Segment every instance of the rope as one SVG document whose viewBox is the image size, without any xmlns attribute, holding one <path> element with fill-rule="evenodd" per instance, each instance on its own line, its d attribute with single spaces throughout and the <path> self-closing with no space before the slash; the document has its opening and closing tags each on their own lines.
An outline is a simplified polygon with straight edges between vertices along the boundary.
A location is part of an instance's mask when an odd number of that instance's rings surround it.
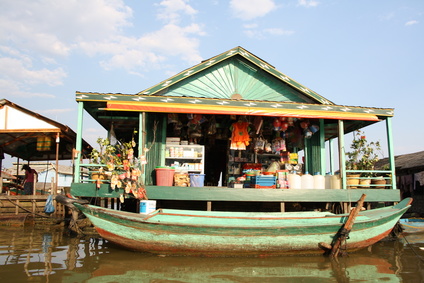
<svg viewBox="0 0 424 283">
<path fill-rule="evenodd" d="M 412 248 L 412 246 L 406 238 L 404 234 L 402 234 L 402 235 L 405 240 L 407 244 L 413 252 L 418 259 L 422 262 L 424 262 L 424 260 L 422 256 L 418 255 L 416 251 Z"/>
</svg>

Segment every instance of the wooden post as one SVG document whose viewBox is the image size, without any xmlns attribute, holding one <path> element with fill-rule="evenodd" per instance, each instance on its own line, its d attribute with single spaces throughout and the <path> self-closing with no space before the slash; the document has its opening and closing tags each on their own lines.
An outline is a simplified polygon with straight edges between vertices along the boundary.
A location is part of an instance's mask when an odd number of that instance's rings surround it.
<svg viewBox="0 0 424 283">
<path fill-rule="evenodd" d="M 56 164 L 55 177 L 56 181 L 55 186 L 55 190 L 53 194 L 55 196 L 57 194 L 58 186 L 58 179 L 59 161 L 59 151 L 60 135 L 61 134 L 57 133 L 56 138 Z"/>
<path fill-rule="evenodd" d="M 51 186 L 50 190 L 52 195 L 57 195 L 54 192 L 55 188 L 56 188 L 54 177 L 52 177 L 51 180 Z M 53 203 L 54 209 L 53 215 L 57 216 L 58 214 L 58 206 L 56 201 L 54 197 L 53 199 Z"/>
<path fill-rule="evenodd" d="M 332 245 L 331 256 L 333 257 L 337 257 L 339 253 L 340 249 L 341 243 L 346 240 L 351 230 L 355 220 L 357 216 L 361 210 L 366 196 L 367 195 L 363 194 L 358 202 L 356 207 L 352 209 L 347 220 L 343 226 L 337 234 L 336 237 L 334 244 Z"/>
<path fill-rule="evenodd" d="M 0 148 L 0 193 L 3 193 L 3 176 L 1 172 L 2 168 L 2 160 L 4 159 L 4 155 L 3 150 L 4 149 Z"/>
</svg>

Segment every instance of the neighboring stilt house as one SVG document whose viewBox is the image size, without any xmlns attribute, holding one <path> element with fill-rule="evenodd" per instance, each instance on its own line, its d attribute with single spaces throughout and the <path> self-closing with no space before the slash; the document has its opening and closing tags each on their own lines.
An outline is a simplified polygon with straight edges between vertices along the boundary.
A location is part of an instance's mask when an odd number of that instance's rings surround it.
<svg viewBox="0 0 424 283">
<path fill-rule="evenodd" d="M 396 185 L 400 192 L 401 198 L 412 197 L 414 201 L 410 210 L 408 211 L 411 213 L 417 213 L 424 217 L 424 151 L 423 151 L 400 155 L 395 156 L 396 171 Z M 390 168 L 390 161 L 388 158 L 384 158 L 377 163 L 377 167 L 381 169 Z"/>
<path fill-rule="evenodd" d="M 393 156 L 391 121 L 393 116 L 393 109 L 337 105 L 277 70 L 273 66 L 240 47 L 236 47 L 179 73 L 170 78 L 134 95 L 120 94 L 76 92 L 76 99 L 79 106 L 77 152 L 81 152 L 84 110 L 119 140 L 129 143 L 133 138 L 137 145 L 134 150 L 139 159 L 139 187 L 146 190 L 147 198 L 157 200 L 159 207 L 188 207 L 211 210 L 232 209 L 288 210 L 297 208 L 295 203 L 348 203 L 357 201 L 362 193 L 366 193 L 368 202 L 397 202 L 401 197 L 394 183 L 383 190 L 376 190 L 371 188 L 347 189 L 347 174 L 354 172 L 341 165 L 338 186 L 342 189 L 329 189 L 329 182 L 325 190 L 307 189 L 301 185 L 297 188 L 292 187 L 298 180 L 298 175 L 293 177 L 293 173 L 318 173 L 323 179 L 326 172 L 337 173 L 336 164 L 345 164 L 344 134 L 381 121 L 386 123 L 389 155 Z M 94 183 L 83 183 L 80 177 L 81 167 L 99 167 L 98 164 L 84 164 L 77 159 L 72 193 L 77 196 L 106 197 L 114 198 L 131 196 L 133 191 L 137 197 L 143 197 L 138 188 L 124 187 L 116 180 Z M 168 166 L 173 166 L 177 174 L 193 173 L 192 179 L 200 177 L 201 183 L 190 187 L 178 187 L 160 182 L 175 172 Z M 330 144 L 331 156 L 326 151 L 325 142 L 337 141 L 337 145 Z M 392 156 L 390 162 L 392 166 L 384 172 L 395 176 Z M 184 186 L 191 185 L 181 179 L 179 185 Z"/>
</svg>

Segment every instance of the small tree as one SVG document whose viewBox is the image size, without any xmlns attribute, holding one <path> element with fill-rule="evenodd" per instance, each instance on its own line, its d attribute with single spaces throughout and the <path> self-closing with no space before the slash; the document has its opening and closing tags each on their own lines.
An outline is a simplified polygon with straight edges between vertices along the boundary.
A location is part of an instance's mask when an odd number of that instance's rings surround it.
<svg viewBox="0 0 424 283">
<path fill-rule="evenodd" d="M 360 130 L 356 130 L 354 134 L 354 138 L 350 147 L 352 151 L 346 153 L 347 158 L 346 165 L 347 170 L 374 170 L 375 165 L 379 159 L 379 155 L 381 151 L 380 141 L 374 142 L 368 142 L 364 133 Z M 362 173 L 362 176 L 371 176 L 371 173 Z"/>
</svg>

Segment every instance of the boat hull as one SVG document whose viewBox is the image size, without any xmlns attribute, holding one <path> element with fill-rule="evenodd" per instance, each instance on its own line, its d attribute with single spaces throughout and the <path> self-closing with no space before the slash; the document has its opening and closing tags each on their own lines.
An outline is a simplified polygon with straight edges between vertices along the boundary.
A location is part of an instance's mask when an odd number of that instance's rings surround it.
<svg viewBox="0 0 424 283">
<path fill-rule="evenodd" d="M 404 231 L 402 231 L 406 234 L 420 233 L 424 233 L 424 218 L 407 218 L 403 219 L 400 219 L 399 223 L 400 223 Z"/>
<path fill-rule="evenodd" d="M 101 236 L 111 242 L 131 250 L 168 255 L 225 256 L 270 256 L 305 253 L 311 254 L 324 252 L 319 243 L 331 244 L 340 229 L 349 215 L 337 215 L 325 213 L 252 213 L 210 212 L 167 210 L 159 210 L 147 215 L 123 212 L 87 205 L 75 205 L 89 218 Z M 405 200 L 396 206 L 361 212 L 353 226 L 346 244 L 347 250 L 355 250 L 367 247 L 379 241 L 388 235 L 403 214 L 409 207 L 410 200 Z"/>
</svg>

